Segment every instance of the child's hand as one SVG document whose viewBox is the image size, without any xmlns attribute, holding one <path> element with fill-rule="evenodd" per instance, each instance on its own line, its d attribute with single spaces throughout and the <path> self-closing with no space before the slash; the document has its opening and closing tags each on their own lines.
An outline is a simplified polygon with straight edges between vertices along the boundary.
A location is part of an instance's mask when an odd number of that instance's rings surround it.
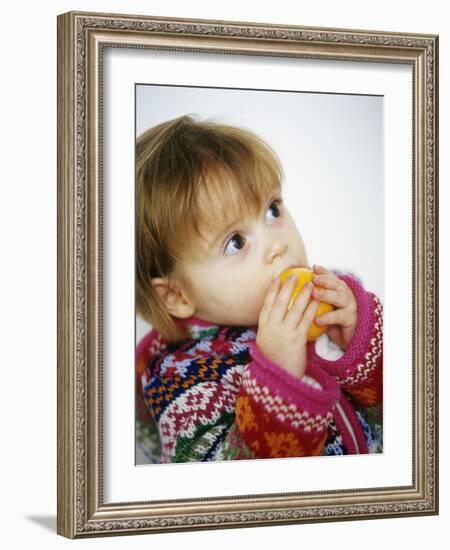
<svg viewBox="0 0 450 550">
<path fill-rule="evenodd" d="M 307 333 L 317 311 L 319 303 L 313 300 L 308 306 L 313 284 L 307 283 L 288 311 L 288 306 L 296 281 L 296 277 L 293 279 L 289 278 L 280 291 L 280 282 L 278 278 L 273 281 L 269 289 L 259 316 L 256 343 L 266 357 L 295 376 L 303 377 L 306 367 L 306 351 Z"/>
<path fill-rule="evenodd" d="M 312 296 L 317 300 L 329 303 L 335 307 L 335 310 L 324 314 L 318 317 L 313 321 L 320 326 L 330 325 L 326 332 L 332 340 L 345 351 L 350 344 L 354 334 L 357 321 L 357 303 L 352 291 L 345 282 L 340 279 L 333 273 L 327 269 L 321 266 L 314 265 L 313 269 L 314 273 L 313 278 L 314 283 L 325 288 L 321 289 L 315 288 Z"/>
</svg>

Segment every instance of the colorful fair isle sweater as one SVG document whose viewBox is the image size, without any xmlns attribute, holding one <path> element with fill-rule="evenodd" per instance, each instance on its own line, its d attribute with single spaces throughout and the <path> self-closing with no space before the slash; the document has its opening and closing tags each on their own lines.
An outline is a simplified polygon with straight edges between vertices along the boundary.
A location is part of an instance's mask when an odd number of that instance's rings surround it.
<svg viewBox="0 0 450 550">
<path fill-rule="evenodd" d="M 147 442 L 149 460 L 155 462 L 179 462 L 258 458 L 292 457 L 340 454 L 359 454 L 382 451 L 382 304 L 374 294 L 365 290 L 357 278 L 347 274 L 337 274 L 353 290 L 358 306 L 358 321 L 351 344 L 336 360 L 330 360 L 318 355 L 315 342 L 307 343 L 307 366 L 304 378 L 295 377 L 264 356 L 255 343 L 257 327 L 234 327 L 215 325 L 193 318 L 183 322 L 190 337 L 175 343 L 166 343 L 154 329 L 141 341 L 137 349 L 137 373 L 138 439 Z"/>
</svg>

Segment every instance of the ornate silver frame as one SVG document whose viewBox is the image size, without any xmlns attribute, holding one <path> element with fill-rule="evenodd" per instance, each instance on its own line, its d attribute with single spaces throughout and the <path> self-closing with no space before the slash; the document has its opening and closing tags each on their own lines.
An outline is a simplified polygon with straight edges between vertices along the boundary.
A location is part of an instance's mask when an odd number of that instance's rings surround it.
<svg viewBox="0 0 450 550">
<path fill-rule="evenodd" d="M 438 514 L 438 80 L 438 36 L 238 22 L 71 12 L 58 16 L 58 510 L 57 533 L 70 538 L 93 536 L 271 525 L 280 524 Z M 102 51 L 105 46 L 219 53 L 229 53 L 410 64 L 413 69 L 413 180 L 412 184 L 413 218 L 413 386 L 414 403 L 413 426 L 413 485 L 406 487 L 266 495 L 250 495 L 243 497 L 104 504 L 102 496 L 102 277 L 102 204 L 101 105 L 99 93 L 102 76 Z"/>
</svg>

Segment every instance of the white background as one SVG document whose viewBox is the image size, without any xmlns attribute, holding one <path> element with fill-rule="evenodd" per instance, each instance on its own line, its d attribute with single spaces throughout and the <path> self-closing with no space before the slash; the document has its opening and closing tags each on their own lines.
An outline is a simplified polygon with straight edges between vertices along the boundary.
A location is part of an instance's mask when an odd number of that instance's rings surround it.
<svg viewBox="0 0 450 550">
<path fill-rule="evenodd" d="M 75 9 L 171 16 L 331 27 L 434 33 L 440 34 L 440 58 L 447 59 L 450 52 L 448 21 L 444 4 L 436 1 L 396 4 L 381 0 L 370 11 L 364 3 L 350 1 L 295 4 L 287 1 L 261 3 L 230 1 L 213 5 L 209 2 L 154 1 L 150 4 L 134 1 L 92 1 L 88 2 L 20 2 L 4 5 L 1 43 L 3 58 L 3 86 L 1 91 L 2 151 L 1 177 L 3 192 L 0 208 L 2 243 L 2 281 L 0 302 L 2 309 L 2 359 L 3 377 L 1 406 L 2 420 L 2 546 L 9 548 L 31 545 L 35 548 L 58 548 L 72 543 L 55 535 L 56 523 L 56 14 Z M 448 531 L 449 503 L 448 440 L 443 429 L 440 451 L 441 461 L 441 515 L 437 517 L 400 519 L 230 530 L 102 539 L 73 542 L 85 546 L 103 545 L 147 548 L 149 544 L 169 548 L 239 548 L 248 547 L 271 548 L 281 540 L 288 546 L 312 545 L 316 547 L 377 548 L 401 540 L 404 547 L 414 549 L 432 545 L 439 549 Z M 447 72 L 440 70 L 440 116 L 441 182 L 449 180 L 449 161 L 444 154 L 450 147 L 447 121 L 449 117 L 449 82 Z M 450 225 L 445 209 L 449 202 L 448 186 L 442 184 L 440 193 L 441 213 L 441 267 L 447 275 Z M 442 349 L 440 354 L 441 376 L 441 426 L 445 427 L 449 419 L 449 400 L 445 397 L 450 380 L 447 367 L 450 357 L 447 349 Z M 440 331 L 448 329 L 448 309 L 441 307 Z M 441 285 L 440 304 L 448 304 L 448 287 Z"/>
</svg>

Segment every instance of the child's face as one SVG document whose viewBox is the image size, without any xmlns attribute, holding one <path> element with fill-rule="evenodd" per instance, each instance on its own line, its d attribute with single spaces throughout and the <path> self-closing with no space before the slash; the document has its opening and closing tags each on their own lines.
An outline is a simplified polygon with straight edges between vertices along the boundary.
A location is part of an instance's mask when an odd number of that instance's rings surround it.
<svg viewBox="0 0 450 550">
<path fill-rule="evenodd" d="M 202 231 L 205 241 L 199 240 L 199 257 L 178 263 L 177 269 L 185 281 L 187 294 L 195 307 L 195 315 L 201 319 L 219 324 L 252 326 L 257 325 L 259 314 L 269 287 L 273 279 L 285 269 L 292 266 L 309 267 L 304 243 L 293 219 L 282 201 L 280 193 L 267 197 L 264 209 L 254 218 L 236 220 L 231 226 L 206 229 Z"/>
</svg>

